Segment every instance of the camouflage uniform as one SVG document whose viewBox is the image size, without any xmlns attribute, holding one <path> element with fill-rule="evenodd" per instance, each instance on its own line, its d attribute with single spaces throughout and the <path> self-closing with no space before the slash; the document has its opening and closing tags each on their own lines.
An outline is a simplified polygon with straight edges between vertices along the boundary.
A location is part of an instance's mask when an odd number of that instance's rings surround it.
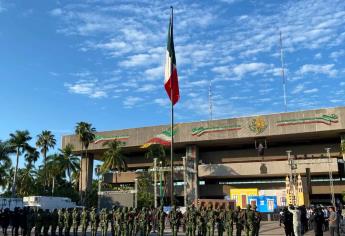
<svg viewBox="0 0 345 236">
<path fill-rule="evenodd" d="M 87 229 L 89 221 L 88 214 L 88 213 L 84 207 L 81 213 L 81 218 L 80 216 L 81 221 L 79 222 L 81 222 L 82 232 L 82 236 L 85 236 L 86 234 Z"/>
<path fill-rule="evenodd" d="M 90 211 L 90 216 L 91 230 L 91 234 L 92 236 L 96 236 L 97 235 L 98 223 L 98 216 L 95 208 L 92 208 L 91 213 Z"/>
<path fill-rule="evenodd" d="M 172 234 L 173 236 L 177 236 L 177 229 L 179 218 L 178 216 L 178 212 L 176 210 L 176 206 L 173 206 L 172 209 L 169 214 L 170 225 L 172 230 Z"/>
<path fill-rule="evenodd" d="M 241 231 L 242 231 L 244 227 L 244 223 L 243 212 L 242 212 L 240 207 L 238 206 L 237 206 L 235 211 L 234 212 L 234 222 L 236 225 L 236 236 L 241 236 Z"/>
<path fill-rule="evenodd" d="M 103 208 L 100 214 L 100 224 L 102 236 L 106 236 L 107 235 L 108 221 L 108 217 L 107 210 L 104 208 Z"/>
<path fill-rule="evenodd" d="M 56 235 L 56 231 L 58 224 L 58 219 L 59 217 L 57 209 L 54 209 L 51 215 L 51 236 L 55 236 Z"/>
<path fill-rule="evenodd" d="M 70 210 L 71 209 L 66 209 L 65 213 L 64 214 L 64 220 L 65 232 L 65 236 L 69 236 L 70 232 L 70 229 L 72 225 L 72 214 Z"/>
<path fill-rule="evenodd" d="M 42 209 L 38 209 L 37 213 L 36 213 L 35 232 L 35 236 L 40 236 L 41 234 L 43 223 L 44 216 L 43 215 L 43 211 Z"/>
<path fill-rule="evenodd" d="M 233 236 L 233 223 L 234 219 L 233 221 L 234 214 L 232 209 L 231 208 L 230 204 L 229 204 L 227 209 L 225 213 L 225 227 L 227 236 Z"/>
<path fill-rule="evenodd" d="M 218 209 L 217 214 L 217 224 L 218 236 L 223 236 L 224 230 L 225 213 L 224 209 Z"/>
<path fill-rule="evenodd" d="M 207 229 L 206 234 L 208 236 L 214 236 L 214 232 L 215 222 L 216 215 L 211 204 L 208 207 L 206 214 L 207 212 L 207 221 L 206 225 Z"/>
<path fill-rule="evenodd" d="M 251 210 L 251 206 L 248 204 L 245 212 L 245 216 L 246 236 L 253 236 L 255 235 L 254 224 L 254 212 L 255 211 Z"/>
<path fill-rule="evenodd" d="M 77 208 L 74 208 L 73 210 L 72 217 L 72 221 L 73 235 L 76 236 L 77 236 L 78 232 L 79 222 L 79 213 Z"/>
<path fill-rule="evenodd" d="M 255 210 L 258 208 L 255 206 L 253 207 L 254 215 L 254 236 L 259 236 L 260 224 L 260 223 L 262 219 L 261 213 Z"/>
<path fill-rule="evenodd" d="M 59 209 L 58 214 L 58 224 L 59 230 L 58 228 L 59 234 L 59 236 L 62 236 L 64 228 L 64 209 Z"/>
</svg>

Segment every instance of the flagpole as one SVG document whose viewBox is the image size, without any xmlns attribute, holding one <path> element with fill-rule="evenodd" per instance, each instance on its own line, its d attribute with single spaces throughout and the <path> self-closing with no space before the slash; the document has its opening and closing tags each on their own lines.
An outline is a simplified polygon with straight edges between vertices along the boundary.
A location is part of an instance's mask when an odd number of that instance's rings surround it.
<svg viewBox="0 0 345 236">
<path fill-rule="evenodd" d="M 170 80 L 171 90 L 170 89 L 171 101 L 171 145 L 170 156 L 171 174 L 171 181 L 170 190 L 171 190 L 170 194 L 170 198 L 171 206 L 174 204 L 174 173 L 173 160 L 173 156 L 174 132 L 174 112 L 173 105 L 174 107 L 173 100 L 173 91 L 172 80 Z M 171 5 L 171 35 L 173 38 L 173 8 Z M 173 65 L 171 62 L 171 69 L 170 67 L 171 75 L 173 72 Z"/>
</svg>

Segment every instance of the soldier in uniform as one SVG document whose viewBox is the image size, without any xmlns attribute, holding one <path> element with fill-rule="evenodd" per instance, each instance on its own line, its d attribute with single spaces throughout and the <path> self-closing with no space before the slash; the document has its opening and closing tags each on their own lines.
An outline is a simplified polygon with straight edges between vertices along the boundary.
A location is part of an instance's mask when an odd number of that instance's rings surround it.
<svg viewBox="0 0 345 236">
<path fill-rule="evenodd" d="M 98 216 L 95 208 L 92 207 L 91 209 L 90 216 L 91 230 L 91 234 L 92 236 L 96 236 L 97 235 L 98 223 Z"/>
<path fill-rule="evenodd" d="M 132 207 L 129 208 L 128 217 L 128 235 L 131 236 L 133 235 L 134 227 L 134 211 Z"/>
<path fill-rule="evenodd" d="M 149 235 L 148 228 L 148 221 L 149 215 L 145 207 L 143 207 L 142 212 L 141 210 L 139 221 L 140 219 L 140 230 L 141 236 L 147 236 Z"/>
<path fill-rule="evenodd" d="M 70 234 L 70 229 L 72 225 L 72 216 L 71 209 L 66 209 L 65 213 L 64 214 L 64 222 L 65 232 L 65 236 L 69 236 Z"/>
<path fill-rule="evenodd" d="M 225 214 L 225 225 L 226 235 L 229 236 L 233 236 L 233 223 L 234 219 L 233 221 L 234 214 L 230 204 L 229 203 L 226 211 Z"/>
<path fill-rule="evenodd" d="M 15 206 L 14 211 L 11 215 L 12 231 L 12 235 L 18 236 L 19 226 L 19 220 L 20 222 L 19 215 L 19 209 L 20 208 L 16 207 Z M 13 233 L 14 231 L 14 235 Z"/>
<path fill-rule="evenodd" d="M 64 225 L 64 213 L 65 209 L 59 209 L 58 212 L 58 228 L 59 226 L 58 231 L 59 231 L 58 235 L 61 236 L 63 235 Z"/>
<path fill-rule="evenodd" d="M 10 222 L 10 212 L 8 208 L 5 208 L 3 212 L 0 215 L 0 221 L 2 229 L 3 235 L 6 236 L 7 236 L 7 230 L 9 226 Z"/>
<path fill-rule="evenodd" d="M 117 208 L 117 209 L 113 211 L 113 216 L 112 214 L 113 219 L 114 231 L 114 236 L 119 236 L 120 230 L 120 217 L 121 211 L 120 213 L 120 208 Z"/>
<path fill-rule="evenodd" d="M 173 236 L 177 236 L 177 227 L 179 219 L 177 209 L 176 211 L 176 207 L 177 206 L 173 205 L 171 211 L 169 212 L 169 216 L 170 226 L 172 230 L 172 234 Z"/>
<path fill-rule="evenodd" d="M 57 209 L 54 209 L 51 215 L 51 236 L 56 236 L 56 231 L 58 224 L 59 217 Z"/>
<path fill-rule="evenodd" d="M 165 222 L 166 214 L 163 209 L 163 206 L 160 206 L 159 211 L 158 209 L 156 219 L 158 222 L 158 234 L 159 236 L 163 236 L 165 227 Z"/>
<path fill-rule="evenodd" d="M 121 227 L 120 225 L 121 236 L 127 236 L 128 234 L 128 207 L 124 207 L 122 211 L 121 218 Z"/>
<path fill-rule="evenodd" d="M 191 236 L 195 236 L 197 221 L 196 223 L 197 217 L 197 213 L 195 208 L 194 205 L 192 205 L 187 212 L 186 222 L 187 224 L 187 235 Z"/>
<path fill-rule="evenodd" d="M 102 236 L 106 236 L 107 235 L 108 221 L 108 214 L 106 209 L 104 207 L 101 211 L 100 216 L 100 222 L 101 232 Z"/>
<path fill-rule="evenodd" d="M 82 236 L 86 236 L 86 233 L 89 221 L 88 214 L 86 210 L 86 208 L 83 208 L 82 212 L 81 213 L 81 219 L 80 223 L 81 221 L 82 232 Z"/>
<path fill-rule="evenodd" d="M 35 214 L 33 210 L 34 209 L 28 209 L 27 215 L 26 216 L 27 232 L 27 236 L 31 236 L 31 232 L 33 227 L 34 227 L 35 219 Z"/>
<path fill-rule="evenodd" d="M 224 208 L 220 208 L 219 210 L 218 208 L 217 218 L 217 222 L 218 236 L 223 236 L 224 230 L 225 214 L 225 210 Z"/>
<path fill-rule="evenodd" d="M 42 225 L 43 227 L 43 222 L 44 218 L 43 211 L 42 209 L 38 209 L 38 211 L 37 211 L 35 219 L 36 219 L 35 226 L 35 236 L 39 236 L 41 235 Z"/>
<path fill-rule="evenodd" d="M 254 214 L 254 236 L 259 236 L 260 224 L 260 223 L 262 219 L 261 213 L 257 211 L 257 207 L 255 204 L 253 208 Z"/>
<path fill-rule="evenodd" d="M 133 234 L 130 236 L 134 235 L 132 236 L 136 236 L 139 230 L 139 212 L 137 208 L 134 208 L 133 215 Z"/>
<path fill-rule="evenodd" d="M 44 212 L 43 217 L 44 215 L 43 224 L 43 234 L 44 236 L 48 236 L 48 234 L 51 222 L 51 218 L 50 213 L 48 209 L 47 208 Z"/>
<path fill-rule="evenodd" d="M 255 233 L 254 226 L 254 212 L 255 211 L 251 210 L 251 206 L 252 205 L 248 204 L 245 213 L 245 222 L 246 236 L 254 236 L 254 231 Z"/>
<path fill-rule="evenodd" d="M 237 206 L 235 211 L 234 212 L 234 222 L 236 225 L 236 236 L 241 236 L 241 233 L 244 227 L 244 225 L 243 212 L 242 212 L 240 207 L 238 206 Z"/>
<path fill-rule="evenodd" d="M 115 236 L 114 225 L 114 219 L 113 215 L 114 217 L 114 213 L 116 210 L 116 206 L 114 206 L 113 205 L 112 210 L 113 211 L 109 212 L 109 218 L 111 219 L 109 219 L 111 227 L 111 236 Z"/>
<path fill-rule="evenodd" d="M 207 210 L 207 219 L 206 228 L 207 226 L 206 235 L 209 236 L 214 236 L 214 231 L 216 215 L 213 209 L 213 207 L 211 203 L 210 202 Z"/>
<path fill-rule="evenodd" d="M 73 235 L 76 236 L 77 236 L 78 232 L 79 222 L 79 213 L 77 208 L 74 208 L 72 214 L 72 221 Z"/>
</svg>

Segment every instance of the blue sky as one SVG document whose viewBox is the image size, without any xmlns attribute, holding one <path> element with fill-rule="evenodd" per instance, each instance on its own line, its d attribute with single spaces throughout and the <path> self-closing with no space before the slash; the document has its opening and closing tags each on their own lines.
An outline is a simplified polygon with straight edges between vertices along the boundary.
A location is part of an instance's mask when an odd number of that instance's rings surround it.
<svg viewBox="0 0 345 236">
<path fill-rule="evenodd" d="M 169 101 L 163 88 L 163 70 L 169 14 L 169 7 L 172 3 L 175 8 L 174 30 L 181 99 L 175 107 L 175 122 L 205 120 L 209 118 L 208 93 L 210 80 L 212 84 L 213 118 L 222 118 L 280 112 L 284 111 L 279 45 L 279 30 L 282 34 L 287 82 L 288 111 L 340 106 L 345 105 L 345 46 L 345 2 L 341 0 L 265 1 L 225 0 L 203 1 L 125 1 L 103 0 L 63 1 L 34 1 L 0 0 L 0 77 L 1 85 L 0 100 L 1 106 L 0 139 L 7 139 L 9 134 L 18 129 L 28 129 L 34 137 L 44 129 L 51 130 L 60 142 L 61 135 L 73 133 L 76 122 L 83 121 L 91 122 L 99 131 L 170 123 Z"/>
</svg>

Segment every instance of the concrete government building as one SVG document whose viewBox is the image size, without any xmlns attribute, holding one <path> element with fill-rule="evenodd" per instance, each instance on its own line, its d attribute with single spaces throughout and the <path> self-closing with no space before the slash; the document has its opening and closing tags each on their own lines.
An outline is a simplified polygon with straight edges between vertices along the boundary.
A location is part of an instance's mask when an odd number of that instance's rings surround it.
<svg viewBox="0 0 345 236">
<path fill-rule="evenodd" d="M 295 194 L 303 194 L 303 199 L 299 203 L 307 204 L 312 203 L 323 203 L 331 201 L 330 172 L 332 175 L 335 197 L 341 200 L 341 192 L 345 190 L 344 173 L 345 139 L 345 107 L 312 110 L 236 118 L 175 124 L 174 143 L 175 161 L 175 175 L 174 180 L 176 200 L 183 205 L 184 191 L 182 160 L 186 157 L 186 193 L 188 203 L 192 202 L 196 199 L 231 199 L 237 201 L 237 205 L 244 206 L 248 200 L 247 195 L 268 196 L 275 196 L 278 205 L 283 206 L 289 204 L 291 191 L 289 179 L 291 172 L 296 184 Z M 94 169 L 93 160 L 102 160 L 102 153 L 106 150 L 102 144 L 106 141 L 117 139 L 124 142 L 123 150 L 128 166 L 128 172 L 107 174 L 103 177 L 105 183 L 124 186 L 134 186 L 134 180 L 141 172 L 150 170 L 153 166 L 153 161 L 145 158 L 146 147 L 151 143 L 157 143 L 170 144 L 170 125 L 158 125 L 160 126 L 145 127 L 101 132 L 97 132 L 95 141 L 89 145 L 88 158 L 83 158 L 81 162 L 81 173 L 80 190 L 90 189 Z M 81 143 L 76 135 L 63 136 L 62 143 L 63 147 L 69 144 L 74 145 L 76 155 L 81 153 Z M 288 162 L 288 155 L 287 151 L 291 151 L 290 156 L 292 161 Z M 329 154 L 325 149 L 330 148 Z"/>
</svg>

